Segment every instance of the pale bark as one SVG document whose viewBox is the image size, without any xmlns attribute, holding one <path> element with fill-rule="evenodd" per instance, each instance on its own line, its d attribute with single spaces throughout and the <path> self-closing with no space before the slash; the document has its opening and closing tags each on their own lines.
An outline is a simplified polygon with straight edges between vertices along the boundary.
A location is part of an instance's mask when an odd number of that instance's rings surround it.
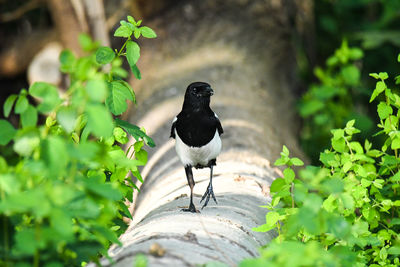
<svg viewBox="0 0 400 267">
<path fill-rule="evenodd" d="M 99 40 L 102 45 L 109 45 L 110 41 L 109 42 L 108 30 L 105 18 L 103 0 L 68 0 L 64 1 L 56 0 L 48 0 L 48 5 L 60 39 L 64 47 L 72 50 L 78 55 L 82 55 L 82 51 L 78 39 L 80 33 L 89 33 L 94 40 Z"/>
<path fill-rule="evenodd" d="M 43 81 L 51 83 L 63 88 L 61 74 L 59 70 L 59 55 L 62 49 L 71 49 L 76 55 L 83 55 L 84 53 L 79 43 L 79 34 L 84 33 L 91 35 L 92 39 L 98 41 L 105 46 L 109 46 L 110 42 L 104 12 L 103 0 L 69 0 L 65 1 L 55 0 L 47 0 L 54 22 L 56 26 L 56 30 L 60 43 L 46 43 L 41 51 L 34 50 L 37 53 L 28 67 L 28 79 L 30 84 L 36 81 Z"/>
<path fill-rule="evenodd" d="M 76 55 L 81 55 L 82 53 L 78 40 L 79 33 L 83 32 L 87 32 L 88 28 L 86 20 L 84 15 L 83 6 L 79 0 L 69 0 L 65 1 L 53 0 L 48 0 L 48 5 L 54 22 L 57 30 L 59 39 L 65 48 L 70 48 Z"/>
<path fill-rule="evenodd" d="M 158 33 L 159 38 L 142 43 L 142 55 L 139 65 L 142 71 L 142 81 L 133 83 L 138 99 L 137 110 L 130 112 L 129 121 L 144 127 L 149 135 L 155 139 L 157 147 L 149 152 L 149 161 L 142 171 L 144 179 L 140 194 L 135 195 L 134 216 L 129 228 L 121 238 L 124 247 L 115 246 L 109 251 L 118 266 L 133 266 L 134 257 L 139 253 L 146 254 L 151 266 L 191 266 L 212 261 L 220 261 L 233 266 L 244 258 L 258 256 L 258 248 L 271 240 L 276 233 L 256 233 L 251 228 L 265 223 L 266 209 L 259 207 L 270 202 L 269 185 L 281 172 L 272 165 L 285 143 L 294 155 L 302 156 L 296 141 L 298 120 L 294 113 L 293 89 L 296 85 L 295 76 L 295 61 L 290 41 L 293 28 L 291 15 L 296 8 L 292 1 L 250 1 L 240 0 L 220 1 L 211 0 L 207 1 L 189 1 L 165 14 L 150 24 Z M 210 83 L 215 93 L 211 100 L 211 106 L 218 115 L 225 131 L 222 137 L 223 150 L 217 161 L 213 182 L 218 204 L 211 200 L 207 207 L 197 214 L 181 212 L 180 209 L 189 205 L 189 192 L 184 170 L 175 153 L 173 140 L 169 138 L 171 123 L 180 110 L 187 85 L 194 81 L 204 81 Z M 195 186 L 195 206 L 201 208 L 199 201 L 209 182 L 209 169 L 194 170 Z M 106 259 L 101 264 L 108 265 Z"/>
</svg>

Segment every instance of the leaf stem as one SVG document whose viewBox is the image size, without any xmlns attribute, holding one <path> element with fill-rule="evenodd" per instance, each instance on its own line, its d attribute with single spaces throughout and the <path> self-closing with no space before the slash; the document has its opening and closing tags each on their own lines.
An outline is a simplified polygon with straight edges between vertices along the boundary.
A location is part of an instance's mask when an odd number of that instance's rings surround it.
<svg viewBox="0 0 400 267">
<path fill-rule="evenodd" d="M 350 144 L 347 139 L 348 138 L 344 138 L 345 141 L 347 146 L 348 146 L 349 150 L 351 155 L 353 156 L 353 152 L 351 148 Z"/>
<path fill-rule="evenodd" d="M 6 267 L 9 266 L 8 257 L 9 248 L 9 244 L 8 239 L 9 239 L 8 230 L 8 221 L 6 216 L 4 214 L 3 217 L 3 225 L 4 243 L 4 255 L 5 265 Z M 1 200 L 3 201 L 5 198 L 5 194 L 3 190 L 1 190 Z"/>
<path fill-rule="evenodd" d="M 120 50 L 118 51 L 117 56 L 118 57 L 120 57 L 122 53 L 122 52 L 126 46 L 128 41 L 132 40 L 131 39 L 130 36 L 124 43 Z"/>
<path fill-rule="evenodd" d="M 40 254 L 38 246 L 35 250 L 35 252 L 33 260 L 33 266 L 35 267 L 39 267 L 40 265 Z M 40 231 L 40 226 L 38 222 L 36 220 L 35 225 L 35 238 L 38 239 L 39 239 Z"/>
<path fill-rule="evenodd" d="M 294 198 L 294 184 L 292 181 L 291 186 L 291 191 L 290 189 L 291 193 L 292 207 L 293 209 L 295 207 Z"/>
</svg>

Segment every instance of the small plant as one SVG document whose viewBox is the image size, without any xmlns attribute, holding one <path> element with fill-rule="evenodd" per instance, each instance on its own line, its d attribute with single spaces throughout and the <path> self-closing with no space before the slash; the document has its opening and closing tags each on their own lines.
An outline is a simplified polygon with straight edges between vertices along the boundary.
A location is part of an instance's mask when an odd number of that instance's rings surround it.
<svg viewBox="0 0 400 267">
<path fill-rule="evenodd" d="M 106 255 L 108 247 L 112 243 L 120 244 L 118 237 L 126 228 L 123 217 L 131 217 L 125 200 L 132 201 L 132 195 L 135 185 L 127 174 L 129 170 L 137 179 L 142 180 L 137 167 L 147 162 L 147 154 L 143 145 L 154 146 L 153 140 L 139 127 L 117 117 L 127 110 L 127 100 L 135 102 L 135 94 L 130 85 L 122 79 L 129 75 L 122 67 L 122 57 L 126 57 L 130 67 L 135 76 L 140 80 L 140 72 L 136 64 L 140 56 L 140 48 L 132 38 L 144 37 L 149 38 L 157 37 L 154 31 L 128 16 L 128 22 L 123 20 L 113 36 L 127 38 L 120 50 L 113 51 L 110 47 L 101 47 L 86 35 L 80 35 L 81 46 L 89 55 L 77 59 L 71 51 L 65 50 L 60 54 L 61 71 L 68 75 L 70 84 L 64 95 L 60 96 L 56 86 L 42 82 L 35 82 L 28 90 L 22 89 L 19 95 L 12 95 L 7 98 L 3 108 L 4 116 L 8 117 L 13 108 L 15 114 L 19 115 L 19 124 L 16 130 L 7 120 L 0 120 L 0 148 L 4 154 L 0 158 L 0 266 L 78 266 L 90 260 L 97 261 L 99 256 Z M 134 150 L 133 158 L 129 158 L 119 145 L 128 143 L 128 134 L 136 140 L 127 150 Z M 34 104 L 31 99 L 38 99 L 39 105 Z M 103 67 L 109 64 L 109 68 Z"/>
<path fill-rule="evenodd" d="M 346 41 L 343 41 L 341 47 L 335 51 L 334 55 L 328 58 L 326 62 L 326 70 L 319 67 L 315 68 L 314 72 L 319 81 L 318 84 L 311 85 L 307 92 L 303 95 L 298 106 L 299 112 L 303 120 L 303 125 L 301 135 L 301 141 L 303 149 L 311 158 L 313 162 L 317 162 L 319 152 L 323 149 L 329 146 L 329 138 L 331 129 L 343 127 L 348 119 L 356 118 L 359 126 L 368 134 L 373 125 L 372 120 L 368 117 L 360 104 L 360 100 L 366 99 L 369 93 L 362 88 L 360 80 L 360 67 L 356 64 L 363 56 L 363 52 L 358 48 L 349 47 Z"/>
<path fill-rule="evenodd" d="M 354 127 L 356 120 L 349 120 L 344 128 L 331 130 L 331 147 L 320 154 L 321 166 L 309 166 L 299 171 L 298 179 L 290 166 L 302 164 L 298 159 L 289 157 L 289 151 L 285 146 L 280 158 L 274 164 L 279 165 L 286 165 L 283 178 L 276 179 L 271 186 L 272 200 L 270 205 L 264 206 L 270 210 L 266 216 L 266 223 L 252 230 L 264 232 L 274 229 L 278 230 L 278 237 L 261 249 L 261 258 L 244 260 L 239 266 L 391 266 L 399 266 L 400 244 L 400 216 L 399 212 L 400 202 L 400 160 L 398 150 L 400 146 L 399 120 L 400 116 L 400 96 L 387 87 L 386 81 L 389 77 L 386 72 L 369 74 L 378 81 L 369 102 L 383 96 L 376 107 L 380 121 L 378 128 L 382 129 L 376 134 L 384 136 L 385 141 L 381 149 L 372 149 L 372 143 L 366 140 L 363 144 L 353 139 L 360 131 Z M 400 84 L 400 76 L 396 76 L 396 83 Z"/>
</svg>

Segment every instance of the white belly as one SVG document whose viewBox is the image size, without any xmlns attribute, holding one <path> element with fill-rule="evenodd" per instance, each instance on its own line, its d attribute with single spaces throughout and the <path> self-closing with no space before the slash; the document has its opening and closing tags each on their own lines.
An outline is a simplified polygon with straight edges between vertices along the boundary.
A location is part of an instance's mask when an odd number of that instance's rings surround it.
<svg viewBox="0 0 400 267">
<path fill-rule="evenodd" d="M 221 140 L 217 129 L 212 140 L 207 144 L 201 147 L 191 147 L 187 145 L 182 141 L 177 133 L 175 128 L 175 132 L 176 140 L 175 147 L 177 154 L 181 161 L 184 166 L 189 166 L 187 165 L 195 166 L 199 164 L 205 166 L 207 165 L 210 160 L 215 159 L 219 155 L 222 145 Z"/>
</svg>

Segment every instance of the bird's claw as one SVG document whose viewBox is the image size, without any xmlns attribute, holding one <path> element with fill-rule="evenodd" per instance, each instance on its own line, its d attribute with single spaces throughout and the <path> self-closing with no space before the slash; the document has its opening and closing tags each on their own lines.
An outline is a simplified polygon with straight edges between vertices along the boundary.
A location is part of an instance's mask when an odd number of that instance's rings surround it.
<svg viewBox="0 0 400 267">
<path fill-rule="evenodd" d="M 210 199 L 210 197 L 211 195 L 216 204 L 218 204 L 216 198 L 214 194 L 212 185 L 210 183 L 209 186 L 208 186 L 206 191 L 202 197 L 201 201 L 200 199 L 200 204 L 205 198 L 205 202 L 203 206 L 202 205 L 202 209 L 207 206 L 208 203 Z"/>
<path fill-rule="evenodd" d="M 186 208 L 180 210 L 186 212 L 198 213 L 199 213 L 199 212 L 192 203 L 191 203 L 189 207 L 190 208 Z"/>
</svg>

